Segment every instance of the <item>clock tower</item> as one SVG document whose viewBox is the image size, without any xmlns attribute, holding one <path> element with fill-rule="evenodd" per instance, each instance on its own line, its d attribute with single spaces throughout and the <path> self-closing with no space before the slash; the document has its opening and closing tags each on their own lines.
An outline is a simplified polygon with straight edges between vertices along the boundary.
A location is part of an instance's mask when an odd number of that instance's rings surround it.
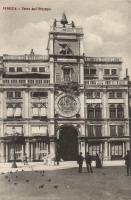
<svg viewBox="0 0 131 200">
<path fill-rule="evenodd" d="M 50 136 L 50 151 L 53 153 L 59 152 L 67 160 L 71 160 L 75 159 L 77 153 L 81 151 L 84 155 L 85 149 L 85 144 L 84 140 L 85 136 L 85 121 L 84 98 L 84 67 L 83 44 L 83 30 L 81 27 L 77 27 L 73 21 L 69 22 L 64 12 L 60 21 L 55 19 L 52 27 L 49 33 L 48 47 L 47 48 L 49 56 L 50 72 L 50 95 L 49 93 L 50 101 Z M 73 139 L 70 147 L 65 144 L 61 142 L 62 134 L 66 134 L 66 138 L 68 133 L 64 133 L 63 129 L 66 130 L 66 126 L 69 134 L 67 139 L 69 144 L 72 136 L 71 135 L 70 130 L 76 132 L 77 141 L 74 146 Z M 64 155 L 64 150 L 61 148 L 66 148 L 70 149 L 70 152 L 65 152 L 66 155 Z M 75 154 L 73 147 L 73 144 L 76 152 Z M 74 152 L 74 158 L 71 152 Z M 76 137 L 74 139 L 76 142 Z"/>
</svg>

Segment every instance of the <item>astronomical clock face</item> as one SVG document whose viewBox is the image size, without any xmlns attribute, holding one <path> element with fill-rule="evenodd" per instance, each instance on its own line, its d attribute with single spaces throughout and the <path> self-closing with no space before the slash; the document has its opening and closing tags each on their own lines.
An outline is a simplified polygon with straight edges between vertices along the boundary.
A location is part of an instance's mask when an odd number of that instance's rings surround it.
<svg viewBox="0 0 131 200">
<path fill-rule="evenodd" d="M 56 102 L 56 109 L 59 114 L 65 117 L 71 117 L 78 113 L 78 112 L 80 108 L 80 106 L 79 99 L 71 95 L 59 95 L 61 96 L 57 97 Z"/>
</svg>

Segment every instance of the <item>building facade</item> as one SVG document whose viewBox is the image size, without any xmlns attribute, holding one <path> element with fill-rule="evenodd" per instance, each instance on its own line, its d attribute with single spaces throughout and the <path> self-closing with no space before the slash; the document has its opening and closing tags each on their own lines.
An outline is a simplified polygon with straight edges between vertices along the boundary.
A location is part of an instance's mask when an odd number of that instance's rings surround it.
<svg viewBox="0 0 131 200">
<path fill-rule="evenodd" d="M 74 22 L 68 23 L 67 19 L 64 13 L 60 21 L 55 20 L 50 30 L 47 48 L 48 53 L 46 56 L 42 55 L 36 55 L 32 49 L 30 54 L 20 55 L 4 55 L 0 57 L 0 148 L 0 162 L 11 162 L 14 158 L 14 145 L 15 147 L 15 156 L 17 161 L 21 161 L 26 152 L 29 161 L 42 161 L 44 156 L 48 154 L 55 155 L 57 152 L 63 160 L 76 160 L 79 152 L 83 153 L 84 156 L 87 151 L 94 157 L 97 153 L 102 153 L 104 160 L 122 159 L 129 148 L 130 143 L 129 136 L 129 80 L 128 76 L 122 79 L 122 62 L 121 58 L 111 57 L 89 57 L 84 54 L 83 43 L 83 29 L 80 27 L 76 27 Z"/>
</svg>

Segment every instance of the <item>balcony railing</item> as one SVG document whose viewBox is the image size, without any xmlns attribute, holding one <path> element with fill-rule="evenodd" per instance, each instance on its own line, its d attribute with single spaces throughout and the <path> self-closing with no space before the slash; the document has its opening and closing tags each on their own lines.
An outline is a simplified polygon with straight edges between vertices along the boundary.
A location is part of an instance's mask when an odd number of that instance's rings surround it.
<svg viewBox="0 0 131 200">
<path fill-rule="evenodd" d="M 120 63 L 118 64 L 122 63 L 122 58 L 118 57 L 85 57 L 85 62 L 94 63 Z"/>
<path fill-rule="evenodd" d="M 114 85 L 127 85 L 128 83 L 128 81 L 126 80 L 86 80 L 85 82 L 85 86 L 97 86 L 95 85 L 102 86 L 106 86 L 109 85 L 107 86 Z"/>
<path fill-rule="evenodd" d="M 48 86 L 50 84 L 50 80 L 48 79 L 27 79 L 29 80 L 23 79 L 3 79 L 3 84 L 6 85 L 14 85 L 12 86 L 17 85 L 15 86 L 20 85 L 25 85 L 26 86 L 31 85 L 40 86 L 40 85 L 44 86 Z"/>
<path fill-rule="evenodd" d="M 69 33 L 83 34 L 83 29 L 80 27 L 75 27 L 73 28 L 69 26 L 69 27 L 58 26 L 56 27 L 51 26 L 50 31 L 52 32 L 56 32 Z"/>
<path fill-rule="evenodd" d="M 3 55 L 3 60 L 15 60 L 20 61 L 24 60 L 25 61 L 31 60 L 38 61 L 48 61 L 48 55 L 33 55 L 29 54 L 21 55 L 5 55 L 7 54 Z"/>
</svg>

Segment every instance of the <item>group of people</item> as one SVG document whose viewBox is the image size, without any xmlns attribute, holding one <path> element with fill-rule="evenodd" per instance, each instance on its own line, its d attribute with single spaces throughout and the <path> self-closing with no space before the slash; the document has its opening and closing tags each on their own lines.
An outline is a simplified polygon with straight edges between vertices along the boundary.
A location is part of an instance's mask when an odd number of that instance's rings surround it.
<svg viewBox="0 0 131 200">
<path fill-rule="evenodd" d="M 77 162 L 79 166 L 78 168 L 78 172 L 80 173 L 82 172 L 83 162 L 85 159 L 87 171 L 89 173 L 93 173 L 92 164 L 92 156 L 87 152 L 84 159 L 83 155 L 82 157 L 82 152 L 79 153 L 81 154 L 79 154 Z M 128 150 L 124 158 L 126 167 L 127 175 L 127 176 L 131 176 L 131 151 Z M 96 168 L 101 168 L 103 163 L 101 162 L 103 161 L 98 154 L 97 152 L 95 158 L 96 164 Z"/>
<path fill-rule="evenodd" d="M 86 153 L 85 158 L 82 156 L 82 152 L 79 153 L 81 154 L 79 154 L 77 162 L 79 166 L 78 171 L 80 173 L 82 172 L 83 162 L 85 159 L 87 171 L 89 173 L 93 173 L 92 164 L 92 158 L 90 154 L 89 153 L 89 152 Z M 98 154 L 96 152 L 96 168 L 101 168 L 102 166 L 101 160 Z"/>
<path fill-rule="evenodd" d="M 43 157 L 43 159 L 42 159 L 45 165 L 59 165 L 60 161 L 60 157 L 58 153 L 56 155 L 52 154 L 49 154 Z M 23 156 L 23 161 L 24 165 L 28 165 L 28 160 L 26 152 Z M 40 161 L 40 156 L 39 159 Z"/>
</svg>

